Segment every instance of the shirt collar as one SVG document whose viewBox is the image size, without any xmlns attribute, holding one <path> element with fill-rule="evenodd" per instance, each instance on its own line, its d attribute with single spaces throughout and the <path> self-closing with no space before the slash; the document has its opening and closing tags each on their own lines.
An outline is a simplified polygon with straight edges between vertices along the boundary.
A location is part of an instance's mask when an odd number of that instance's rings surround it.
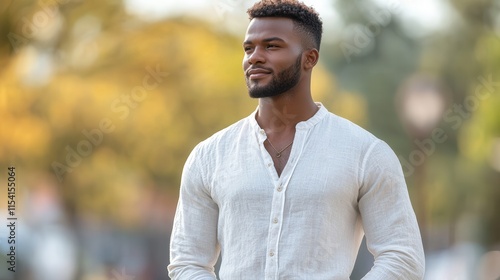
<svg viewBox="0 0 500 280">
<path fill-rule="evenodd" d="M 296 129 L 306 130 L 311 128 L 313 127 L 317 124 L 328 114 L 328 110 L 324 107 L 322 103 L 318 102 L 316 102 L 316 103 L 319 108 L 318 110 L 312 117 L 305 121 L 300 122 L 296 125 Z"/>
<path fill-rule="evenodd" d="M 319 109 L 312 117 L 307 120 L 299 122 L 296 126 L 296 130 L 307 130 L 313 127 L 318 123 L 328 114 L 328 110 L 325 108 L 321 102 L 316 102 L 316 103 L 319 108 Z M 253 130 L 258 134 L 263 135 L 265 135 L 265 131 L 260 127 L 256 120 L 256 115 L 258 111 L 258 106 L 251 115 L 247 117 Z"/>
</svg>

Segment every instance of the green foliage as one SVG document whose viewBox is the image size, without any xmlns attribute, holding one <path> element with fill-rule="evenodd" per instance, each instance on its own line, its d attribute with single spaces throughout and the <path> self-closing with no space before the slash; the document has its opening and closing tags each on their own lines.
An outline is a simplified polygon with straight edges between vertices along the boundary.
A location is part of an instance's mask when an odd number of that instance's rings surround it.
<svg viewBox="0 0 500 280">
<path fill-rule="evenodd" d="M 137 198 L 144 189 L 155 189 L 173 196 L 177 193 L 182 167 L 191 149 L 202 140 L 252 112 L 258 103 L 247 96 L 241 65 L 242 56 L 241 37 L 222 32 L 220 27 L 198 19 L 179 17 L 156 22 L 146 22 L 127 14 L 121 1 L 53 1 L 48 4 L 26 1 L 3 1 L 0 7 L 0 166 L 15 164 L 36 183 L 38 176 L 51 176 L 57 183 L 70 213 L 93 213 L 126 225 L 137 223 L 140 218 L 134 210 L 140 204 Z M 462 104 L 476 95 L 480 77 L 500 83 L 500 38 L 495 27 L 498 8 L 492 0 L 472 1 L 451 1 L 460 18 L 449 30 L 440 31 L 418 39 L 405 33 L 395 11 L 387 13 L 373 1 L 343 1 L 336 4 L 346 26 L 370 27 L 374 34 L 367 42 L 358 42 L 354 33 L 322 46 L 321 62 L 313 73 L 313 96 L 332 111 L 365 127 L 390 144 L 398 155 L 408 156 L 415 148 L 398 120 L 394 100 L 397 90 L 407 77 L 416 73 L 428 73 L 438 78 L 449 88 L 452 96 L 451 104 Z M 449 136 L 425 161 L 426 211 L 430 226 L 449 227 L 451 232 L 462 215 L 471 214 L 482 218 L 484 236 L 474 241 L 492 244 L 500 242 L 500 229 L 497 222 L 500 178 L 492 163 L 499 157 L 496 146 L 500 137 L 500 89 L 496 85 L 493 91 L 480 90 L 485 97 L 456 128 L 446 123 L 439 124 Z M 418 209 L 415 176 L 409 176 L 410 194 Z M 373 11 L 386 16 L 373 26 Z"/>
<path fill-rule="evenodd" d="M 37 183 L 37 174 L 49 174 L 58 184 L 67 206 L 75 214 L 91 213 L 127 225 L 137 220 L 135 210 L 142 188 L 150 186 L 175 196 L 178 190 L 182 168 L 189 153 L 197 143 L 255 110 L 257 103 L 248 97 L 241 64 L 243 54 L 240 37 L 212 29 L 210 25 L 192 18 L 175 18 L 153 23 L 144 22 L 126 15 L 116 2 L 108 2 L 97 10 L 94 2 L 69 2 L 59 7 L 50 19 L 65 22 L 53 36 L 43 37 L 44 28 L 38 28 L 30 38 L 25 34 L 24 20 L 18 21 L 20 11 L 27 11 L 25 18 L 31 18 L 43 8 L 37 4 L 27 2 L 10 8 L 6 21 L 10 23 L 10 30 L 4 30 L 4 34 L 13 32 L 28 39 L 23 45 L 13 45 L 9 40 L 1 42 L 2 53 L 1 59 L 7 63 L 0 78 L 0 115 L 4 123 L 0 127 L 0 165 L 16 164 Z M 329 74 L 319 66 L 313 86 L 319 101 L 329 93 L 334 92 Z"/>
</svg>

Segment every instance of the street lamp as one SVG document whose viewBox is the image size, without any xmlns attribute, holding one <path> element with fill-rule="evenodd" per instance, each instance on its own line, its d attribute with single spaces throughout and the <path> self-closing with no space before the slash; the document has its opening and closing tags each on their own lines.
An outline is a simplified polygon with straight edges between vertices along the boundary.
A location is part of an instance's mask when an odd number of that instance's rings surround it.
<svg viewBox="0 0 500 280">
<path fill-rule="evenodd" d="M 441 121 L 449 100 L 447 92 L 439 81 L 432 77 L 419 74 L 410 77 L 402 83 L 396 95 L 396 105 L 398 114 L 406 132 L 412 140 L 415 151 L 419 149 L 416 143 L 421 143 L 426 139 L 430 139 L 433 130 L 438 126 Z M 418 216 L 424 246 L 426 246 L 427 237 L 427 233 L 425 175 L 425 157 L 422 161 L 415 165 L 415 185 L 417 197 L 417 218 Z"/>
<path fill-rule="evenodd" d="M 401 86 L 396 96 L 396 103 L 399 115 L 405 129 L 410 137 L 420 139 L 429 137 L 433 129 L 435 129 L 442 119 L 442 115 L 447 107 L 448 97 L 444 88 L 436 79 L 427 76 L 420 75 L 413 76 L 406 80 Z"/>
</svg>

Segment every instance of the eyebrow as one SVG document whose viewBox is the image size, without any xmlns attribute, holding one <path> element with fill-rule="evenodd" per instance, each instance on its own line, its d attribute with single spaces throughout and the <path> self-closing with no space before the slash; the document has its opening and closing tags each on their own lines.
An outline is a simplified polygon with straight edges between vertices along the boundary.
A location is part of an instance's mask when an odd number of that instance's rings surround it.
<svg viewBox="0 0 500 280">
<path fill-rule="evenodd" d="M 278 41 L 285 42 L 284 40 L 279 37 L 272 37 L 264 39 L 261 41 L 265 42 Z M 243 42 L 244 45 L 248 44 L 252 44 L 252 41 L 248 40 L 247 40 Z"/>
</svg>

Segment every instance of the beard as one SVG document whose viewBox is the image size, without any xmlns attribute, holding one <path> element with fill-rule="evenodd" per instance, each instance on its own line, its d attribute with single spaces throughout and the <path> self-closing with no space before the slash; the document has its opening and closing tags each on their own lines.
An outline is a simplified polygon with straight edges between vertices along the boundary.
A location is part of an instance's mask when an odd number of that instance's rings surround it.
<svg viewBox="0 0 500 280">
<path fill-rule="evenodd" d="M 299 55 L 296 60 L 294 64 L 282 71 L 277 74 L 271 73 L 271 81 L 266 85 L 261 86 L 255 85 L 252 88 L 252 83 L 256 83 L 251 81 L 246 75 L 246 82 L 250 97 L 253 98 L 258 98 L 271 97 L 279 95 L 289 90 L 297 85 L 300 79 L 301 69 L 301 55 Z"/>
</svg>

